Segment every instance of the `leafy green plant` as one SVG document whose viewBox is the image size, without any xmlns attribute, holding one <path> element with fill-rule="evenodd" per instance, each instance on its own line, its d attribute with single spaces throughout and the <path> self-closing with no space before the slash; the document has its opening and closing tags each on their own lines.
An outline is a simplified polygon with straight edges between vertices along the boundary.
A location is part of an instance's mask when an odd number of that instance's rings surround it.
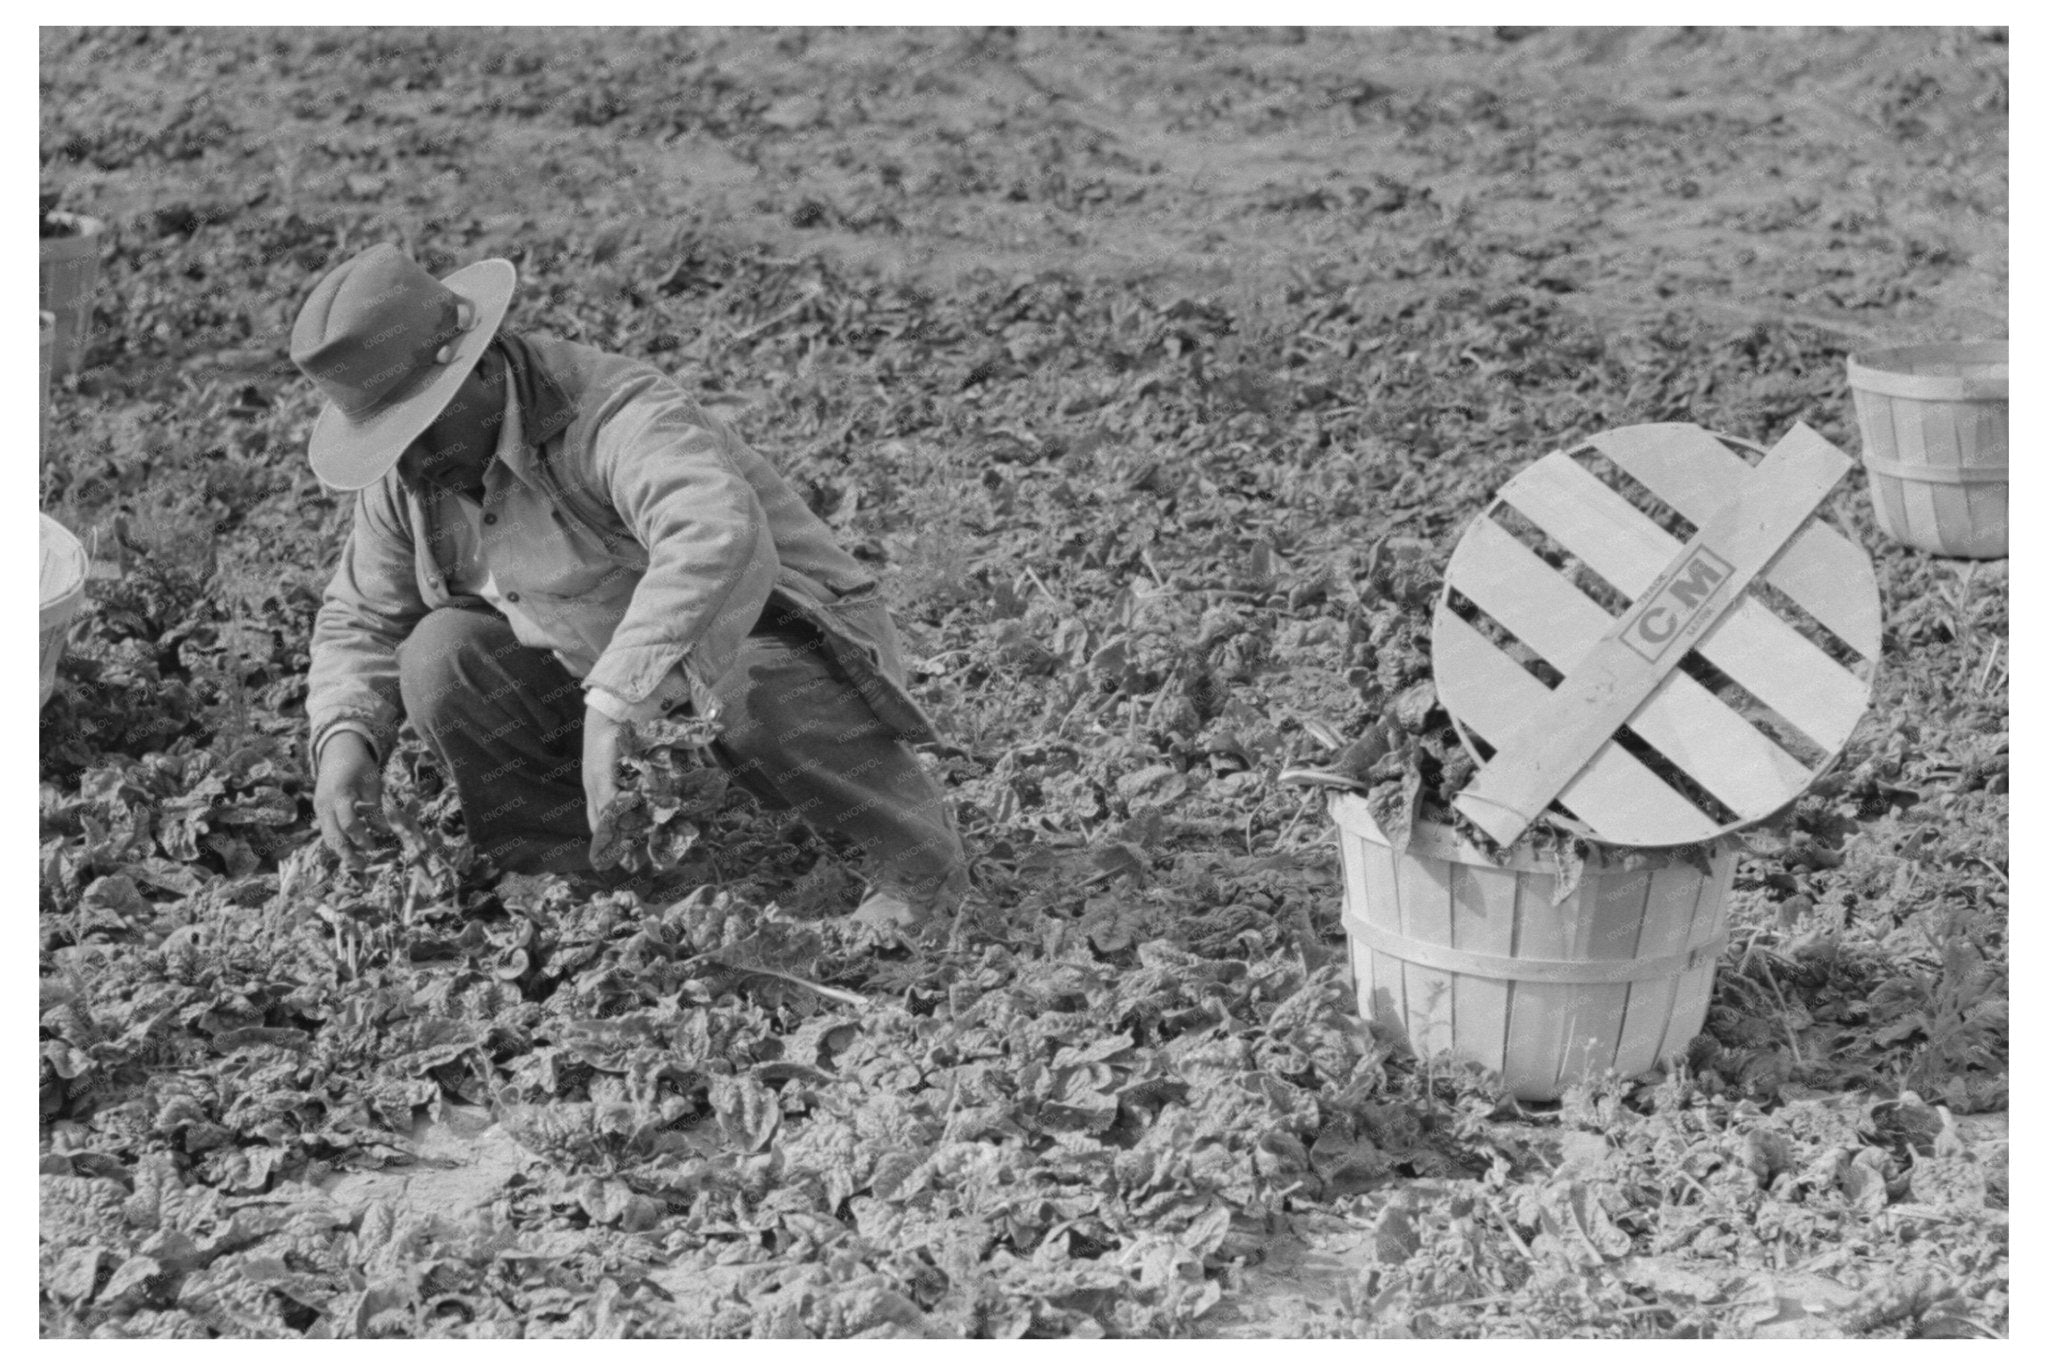
<svg viewBox="0 0 2048 1365">
<path fill-rule="evenodd" d="M 1796 417 L 1854 448 L 1840 361 L 1877 324 L 1981 326 L 1949 306 L 2003 274 L 2004 45 L 1974 32 L 1381 31 L 1373 34 L 675 30 L 644 34 L 44 29 L 44 176 L 110 224 L 96 365 L 54 409 L 42 494 L 122 569 L 96 579 L 42 722 L 39 916 L 39 1318 L 44 1335 L 154 1338 L 1265 1335 L 1739 1337 L 1999 1335 L 2009 1322 L 2008 578 L 1888 547 L 1855 488 L 1827 508 L 1876 559 L 1888 620 L 1876 705 L 1836 769 L 1744 853 L 1707 1028 L 1681 1066 L 1519 1107 L 1481 1069 L 1397 1053 L 1360 1024 L 1327 829 L 1278 773 L 1313 762 L 1359 780 L 1390 828 L 1446 806 L 1471 764 L 1430 688 L 1426 628 L 1444 552 L 1515 468 L 1578 433 L 1661 419 L 1768 438 Z M 703 730 L 642 736 L 610 827 L 614 885 L 487 875 L 421 742 L 403 733 L 385 774 L 395 841 L 350 875 L 315 846 L 301 740 L 309 627 L 350 512 L 301 459 L 319 401 L 282 355 L 293 300 L 336 259 L 394 233 L 439 274 L 490 254 L 520 262 L 520 323 L 653 362 L 772 459 L 897 601 L 913 686 L 950 741 L 931 756 L 976 857 L 976 890 L 945 943 L 879 951 L 843 922 L 858 888 L 799 824 L 717 796 Z M 1902 135 L 1849 157 L 1840 132 L 1868 119 Z M 1409 57 L 1450 82 L 1360 79 Z M 1280 138 L 1301 160 L 1227 155 Z"/>
<path fill-rule="evenodd" d="M 693 717 L 682 721 L 657 721 L 629 727 L 620 758 L 621 791 L 603 813 L 592 843 L 592 863 L 600 872 L 621 867 L 631 870 L 670 872 L 695 845 L 703 827 L 715 817 L 727 791 L 727 777 L 708 749 L 722 729 L 716 722 Z"/>
</svg>

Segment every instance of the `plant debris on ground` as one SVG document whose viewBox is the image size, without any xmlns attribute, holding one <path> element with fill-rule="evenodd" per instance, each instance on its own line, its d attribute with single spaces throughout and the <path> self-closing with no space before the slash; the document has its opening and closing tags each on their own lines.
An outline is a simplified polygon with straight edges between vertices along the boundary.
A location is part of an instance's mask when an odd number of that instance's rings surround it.
<svg viewBox="0 0 2048 1365">
<path fill-rule="evenodd" d="M 44 1336 L 1999 1336 L 2009 1327 L 2007 567 L 1932 558 L 1885 541 L 1852 474 L 1823 510 L 1875 560 L 1886 620 L 1873 706 L 1839 763 L 1743 854 L 1706 1031 L 1669 1073 L 1576 1087 L 1557 1105 L 1516 1105 L 1486 1074 L 1409 1053 L 1358 1018 L 1329 822 L 1279 771 L 1349 762 L 1454 792 L 1470 769 L 1426 686 L 1428 605 L 1457 533 L 1524 463 L 1613 425 L 1681 420 L 1768 445 L 1798 420 L 1856 452 L 1843 360 L 1859 346 L 2005 331 L 2007 53 L 2004 30 L 915 31 L 43 30 L 40 37 L 42 194 L 105 223 L 108 244 L 83 373 L 55 392 L 40 492 L 100 564 L 40 722 L 40 1321 Z M 310 624 L 351 512 L 304 464 L 317 397 L 284 357 L 296 305 L 327 267 L 383 239 L 438 271 L 505 255 L 522 275 L 511 322 L 653 360 L 738 428 L 885 581 L 977 872 L 950 938 L 913 950 L 874 943 L 846 918 L 861 887 L 817 837 L 683 763 L 636 759 L 647 806 L 613 825 L 609 890 L 479 868 L 442 777 L 411 739 L 386 770 L 394 845 L 353 875 L 317 849 L 302 717 Z M 489 1178 L 458 1198 L 449 1132 Z"/>
</svg>

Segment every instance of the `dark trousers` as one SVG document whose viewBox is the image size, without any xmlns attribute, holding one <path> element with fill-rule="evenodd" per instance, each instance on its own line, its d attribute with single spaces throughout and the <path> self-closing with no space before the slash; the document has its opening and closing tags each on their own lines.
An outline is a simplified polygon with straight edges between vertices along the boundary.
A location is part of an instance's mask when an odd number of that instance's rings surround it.
<svg viewBox="0 0 2048 1365">
<path fill-rule="evenodd" d="M 734 667 L 714 687 L 725 729 L 714 751 L 727 770 L 769 807 L 793 811 L 816 831 L 850 839 L 867 856 L 871 882 L 921 904 L 952 903 L 965 887 L 965 855 L 942 792 L 906 743 L 882 726 L 807 625 L 760 629 L 744 643 Z M 583 688 L 550 653 L 520 645 L 507 621 L 492 611 L 450 607 L 428 613 L 397 652 L 406 714 L 453 778 L 472 842 L 510 872 L 588 872 L 589 827 L 581 776 Z"/>
</svg>

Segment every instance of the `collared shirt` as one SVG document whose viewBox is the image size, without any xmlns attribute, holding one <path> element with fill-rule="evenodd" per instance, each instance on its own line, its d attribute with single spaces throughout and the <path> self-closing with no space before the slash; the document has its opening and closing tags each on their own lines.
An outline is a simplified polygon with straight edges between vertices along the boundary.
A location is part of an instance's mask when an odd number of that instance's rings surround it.
<svg viewBox="0 0 2048 1365">
<path fill-rule="evenodd" d="M 483 503 L 463 493 L 450 491 L 444 495 L 443 506 L 452 505 L 462 518 L 457 544 L 450 560 L 448 587 L 451 593 L 481 596 L 498 612 L 531 631 L 531 623 L 520 612 L 518 606 L 500 592 L 484 553 L 485 518 L 488 514 L 495 525 L 495 513 L 487 514 Z M 513 385 L 506 383 L 504 411 L 493 456 L 484 471 L 484 501 L 491 502 L 492 474 L 511 469 L 511 452 L 521 447 L 522 433 L 519 407 Z"/>
<path fill-rule="evenodd" d="M 451 595 L 480 597 L 511 622 L 517 635 L 530 636 L 537 630 L 531 618 L 520 610 L 516 597 L 500 590 L 486 552 L 486 527 L 497 525 L 498 513 L 486 509 L 502 503 L 502 481 L 516 478 L 514 453 L 522 448 L 523 434 L 519 401 L 513 384 L 506 382 L 504 410 L 493 454 L 483 473 L 483 500 L 438 484 L 423 490 L 442 509 L 454 509 L 456 522 L 443 525 L 452 542 L 443 562 L 447 565 L 446 589 Z M 675 704 L 677 688 L 660 689 L 652 705 L 634 706 L 604 688 L 592 685 L 585 692 L 586 705 L 616 721 L 639 720 Z M 341 730 L 358 734 L 376 750 L 376 742 L 368 726 L 348 719 L 336 722 L 321 739 L 321 745 Z M 578 662 L 559 649 L 552 651 L 559 662 L 580 676 Z"/>
</svg>

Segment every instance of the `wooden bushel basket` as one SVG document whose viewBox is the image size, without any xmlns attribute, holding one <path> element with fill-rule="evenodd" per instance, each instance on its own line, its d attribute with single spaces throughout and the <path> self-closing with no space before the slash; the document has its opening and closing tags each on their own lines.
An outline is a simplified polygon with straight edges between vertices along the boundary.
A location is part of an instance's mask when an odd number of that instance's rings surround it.
<svg viewBox="0 0 2048 1365">
<path fill-rule="evenodd" d="M 1704 1023 L 1718 955 L 1726 940 L 1725 909 L 1736 857 L 1726 844 L 1713 855 L 1711 875 L 1676 859 L 1628 870 L 1589 861 L 1573 894 L 1553 905 L 1558 869 L 1548 861 L 1523 853 L 1498 866 L 1447 827 L 1418 821 L 1405 851 L 1395 853 L 1358 795 L 1334 791 L 1327 805 L 1337 827 L 1345 890 L 1344 920 L 1361 1014 L 1405 1037 L 1418 1056 L 1450 1055 L 1498 1071 L 1508 1091 L 1523 1100 L 1552 1100 L 1573 1083 L 1613 1073 L 1633 1077 L 1682 1055 Z"/>
<path fill-rule="evenodd" d="M 2002 342 L 1906 347 L 1850 358 L 1847 366 L 1876 520 L 1888 536 L 1905 545 L 1943 556 L 1996 559 L 2008 554 L 2009 484 L 2008 343 Z"/>
<path fill-rule="evenodd" d="M 92 330 L 94 301 L 104 240 L 103 225 L 98 219 L 53 211 L 49 218 L 72 227 L 71 235 L 41 239 L 39 255 L 40 308 L 55 315 L 55 332 L 52 340 L 51 370 L 58 380 L 78 373 Z"/>
<path fill-rule="evenodd" d="M 1596 843 L 1640 850 L 1702 845 L 1710 872 L 1674 854 L 1645 855 L 1634 869 L 1595 851 L 1573 891 L 1553 905 L 1561 868 L 1523 852 L 1499 864 L 1444 825 L 1419 821 L 1406 846 L 1396 851 L 1351 790 L 1328 798 L 1344 862 L 1345 914 L 1361 1011 L 1402 1032 L 1420 1055 L 1445 1052 L 1498 1069 L 1517 1097 L 1544 1100 L 1610 1069 L 1631 1076 L 1682 1053 L 1703 1025 L 1736 857 L 1729 835 L 1786 807 L 1838 758 L 1869 703 L 1882 631 L 1877 587 L 1869 556 L 1815 514 L 1853 462 L 1803 425 L 1766 450 L 1685 423 L 1620 427 L 1525 466 L 1467 528 L 1449 562 L 1431 631 L 1436 692 L 1480 768 L 1452 805 L 1496 846 L 1510 849 L 1539 818 Z M 1355 786 L 1344 774 L 1300 774 L 1322 786 Z"/>
</svg>

